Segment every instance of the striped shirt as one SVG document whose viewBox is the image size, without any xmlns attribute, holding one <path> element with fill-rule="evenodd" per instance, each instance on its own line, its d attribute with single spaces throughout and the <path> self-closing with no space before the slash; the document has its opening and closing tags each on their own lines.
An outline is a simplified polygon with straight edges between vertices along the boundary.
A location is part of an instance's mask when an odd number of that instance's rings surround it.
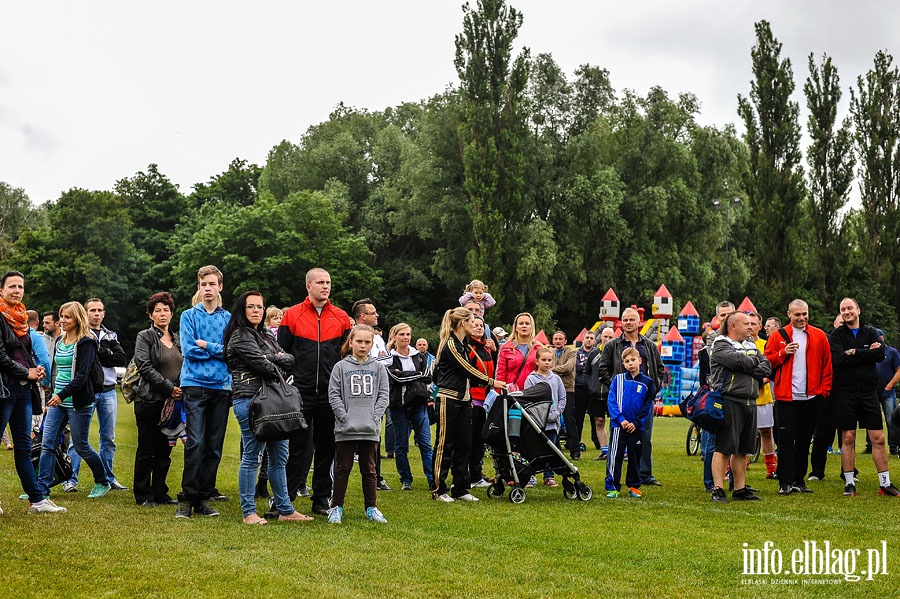
<svg viewBox="0 0 900 599">
<path fill-rule="evenodd" d="M 60 339 L 55 353 L 54 360 L 57 370 L 56 377 L 54 383 L 54 394 L 58 394 L 71 382 L 73 373 L 72 368 L 74 357 L 76 344 L 65 344 Z M 73 408 L 72 397 L 68 396 L 61 404 L 61 407 L 69 408 Z"/>
</svg>

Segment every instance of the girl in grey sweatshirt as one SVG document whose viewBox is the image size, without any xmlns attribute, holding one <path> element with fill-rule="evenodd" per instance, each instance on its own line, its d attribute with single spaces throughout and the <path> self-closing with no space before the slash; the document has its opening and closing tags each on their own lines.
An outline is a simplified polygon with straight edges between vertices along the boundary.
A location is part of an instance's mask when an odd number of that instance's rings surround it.
<svg viewBox="0 0 900 599">
<path fill-rule="evenodd" d="M 329 511 L 329 523 L 342 523 L 343 505 L 350 473 L 354 462 L 354 453 L 358 453 L 358 461 L 363 484 L 363 490 L 367 519 L 384 524 L 386 519 L 376 506 L 377 485 L 376 462 L 380 436 L 381 420 L 389 402 L 389 387 L 388 374 L 384 365 L 369 356 L 374 337 L 374 330 L 366 325 L 356 325 L 351 331 L 342 351 L 344 358 L 336 364 L 331 374 L 328 396 L 335 419 L 335 468 L 332 507 Z"/>
</svg>

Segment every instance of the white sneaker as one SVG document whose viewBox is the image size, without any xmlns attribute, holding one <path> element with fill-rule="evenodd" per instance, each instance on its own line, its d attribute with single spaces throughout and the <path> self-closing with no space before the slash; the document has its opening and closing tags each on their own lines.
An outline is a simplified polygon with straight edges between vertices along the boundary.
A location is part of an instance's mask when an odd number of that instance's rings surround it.
<svg viewBox="0 0 900 599">
<path fill-rule="evenodd" d="M 438 501 L 447 503 L 454 502 L 454 498 L 450 497 L 448 494 L 444 493 L 435 497 L 436 500 Z"/>
<path fill-rule="evenodd" d="M 479 499 L 469 493 L 463 495 L 456 498 L 457 500 L 471 502 L 475 502 L 479 501 Z"/>
<path fill-rule="evenodd" d="M 491 486 L 492 485 L 488 481 L 483 478 L 478 481 L 472 484 L 470 488 L 486 488 Z"/>
<path fill-rule="evenodd" d="M 28 509 L 28 513 L 66 513 L 68 510 L 64 507 L 55 505 L 50 499 L 45 499 L 39 502 L 30 504 Z"/>
<path fill-rule="evenodd" d="M 69 481 L 63 482 L 62 488 L 65 493 L 71 493 L 78 492 L 78 489 L 76 485 Z"/>
</svg>

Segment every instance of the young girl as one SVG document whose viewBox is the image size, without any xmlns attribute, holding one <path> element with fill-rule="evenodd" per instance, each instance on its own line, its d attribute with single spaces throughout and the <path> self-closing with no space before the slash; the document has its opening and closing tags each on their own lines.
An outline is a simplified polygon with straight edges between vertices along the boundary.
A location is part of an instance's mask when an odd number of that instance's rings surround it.
<svg viewBox="0 0 900 599">
<path fill-rule="evenodd" d="M 269 328 L 274 336 L 277 338 L 278 331 L 283 315 L 283 311 L 279 308 L 275 306 L 269 306 L 266 311 L 265 318 L 265 326 Z"/>
<path fill-rule="evenodd" d="M 351 331 L 342 349 L 343 360 L 336 364 L 331 374 L 328 396 L 335 418 L 335 463 L 332 505 L 328 512 L 328 523 L 341 523 L 345 496 L 354 460 L 354 451 L 358 451 L 358 462 L 363 481 L 363 492 L 367 518 L 378 523 L 386 523 L 386 519 L 376 506 L 377 485 L 376 458 L 379 450 L 380 424 L 389 400 L 389 383 L 386 367 L 369 356 L 373 343 L 374 332 L 371 326 L 358 324 Z"/>
<path fill-rule="evenodd" d="M 468 301 L 473 300 L 479 303 L 482 307 L 482 315 L 486 314 L 487 309 L 495 305 L 496 303 L 495 299 L 487 292 L 488 288 L 481 280 L 474 279 L 466 286 L 464 294 L 459 299 L 460 306 L 465 306 Z"/>
<path fill-rule="evenodd" d="M 560 377 L 551 370 L 553 363 L 553 352 L 550 348 L 542 347 L 536 351 L 535 370 L 527 376 L 524 386 L 525 390 L 540 382 L 548 383 L 552 391 L 552 403 L 545 428 L 545 434 L 551 442 L 556 443 L 558 432 L 558 421 L 565 408 L 566 402 L 566 394 L 564 385 Z M 557 487 L 553 471 L 548 467 L 544 473 L 544 485 L 551 487 Z M 530 481 L 530 485 L 534 484 Z"/>
</svg>

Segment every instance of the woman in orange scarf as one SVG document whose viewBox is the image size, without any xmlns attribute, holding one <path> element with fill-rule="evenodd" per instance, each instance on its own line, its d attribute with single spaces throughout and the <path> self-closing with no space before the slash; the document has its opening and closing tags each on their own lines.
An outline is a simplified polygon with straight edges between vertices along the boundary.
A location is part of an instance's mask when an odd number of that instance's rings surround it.
<svg viewBox="0 0 900 599">
<path fill-rule="evenodd" d="M 16 470 L 29 501 L 28 513 L 65 513 L 66 509 L 43 497 L 38 486 L 31 460 L 32 387 L 45 376 L 44 368 L 36 365 L 28 329 L 26 307 L 22 303 L 25 287 L 23 273 L 16 271 L 9 271 L 0 278 L 0 355 L 0 429 L 5 428 L 9 423 L 13 438 Z"/>
</svg>

